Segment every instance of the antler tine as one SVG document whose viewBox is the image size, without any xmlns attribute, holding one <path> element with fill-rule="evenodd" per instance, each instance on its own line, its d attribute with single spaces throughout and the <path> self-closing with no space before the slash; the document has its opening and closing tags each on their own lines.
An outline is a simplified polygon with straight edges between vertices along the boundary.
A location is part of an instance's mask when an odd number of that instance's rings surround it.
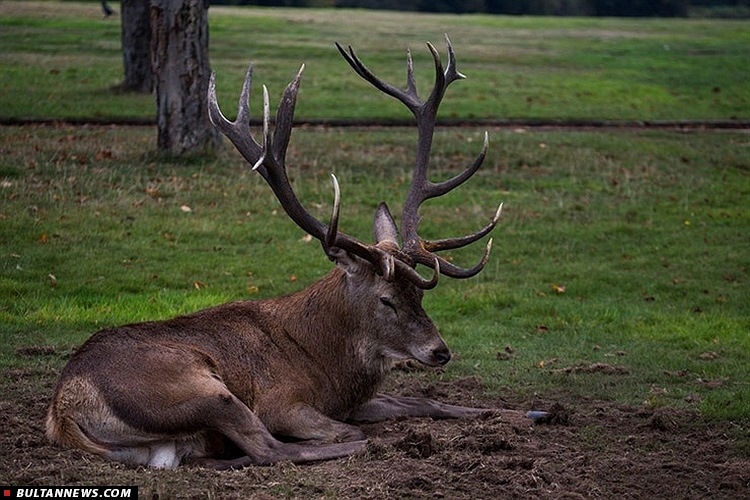
<svg viewBox="0 0 750 500">
<path fill-rule="evenodd" d="M 436 112 L 443 95 L 447 86 L 446 81 L 446 76 L 443 70 L 442 63 L 439 53 L 432 43 L 428 42 L 426 44 L 432 55 L 435 67 L 435 82 L 431 93 L 425 105 L 430 104 L 431 111 Z"/>
<path fill-rule="evenodd" d="M 494 229 L 498 222 L 502 212 L 503 205 L 501 202 L 492 220 L 486 226 L 472 234 L 461 237 L 436 240 L 429 241 L 425 240 L 422 241 L 423 248 L 428 252 L 435 252 L 459 248 L 466 246 L 480 239 L 488 234 Z"/>
<path fill-rule="evenodd" d="M 327 229 L 326 236 L 322 243 L 323 243 L 324 250 L 327 255 L 331 255 L 331 250 L 335 245 L 338 232 L 338 227 L 340 212 L 340 189 L 338 181 L 335 175 L 331 174 L 332 183 L 334 188 L 334 202 L 330 221 Z"/>
<path fill-rule="evenodd" d="M 209 118 L 213 125 L 226 135 L 250 164 L 255 164 L 255 158 L 261 154 L 262 148 L 253 138 L 249 126 L 249 97 L 252 78 L 253 67 L 251 63 L 248 68 L 239 100 L 237 117 L 234 122 L 229 121 L 220 110 L 217 100 L 215 82 L 215 72 L 211 73 L 208 90 L 208 104 Z"/>
<path fill-rule="evenodd" d="M 426 290 L 431 289 L 437 286 L 441 272 L 441 262 L 447 262 L 436 256 L 433 261 L 426 265 L 433 269 L 433 275 L 431 279 L 424 278 L 413 268 L 404 262 L 399 260 L 395 260 L 396 267 L 398 267 L 402 276 L 419 288 Z"/>
<path fill-rule="evenodd" d="M 456 70 L 456 60 L 454 51 L 451 43 L 446 33 L 445 36 L 446 45 L 449 58 L 448 65 L 444 71 L 438 50 L 429 42 L 426 43 L 432 55 L 435 66 L 435 82 L 430 96 L 424 104 L 424 108 L 423 113 L 428 116 L 435 115 L 442 99 L 448 86 L 456 80 L 464 79 L 467 77 Z"/>
<path fill-rule="evenodd" d="M 407 50 L 407 66 L 408 70 L 407 85 L 407 91 L 403 91 L 377 77 L 359 58 L 352 47 L 348 45 L 348 51 L 343 48 L 337 41 L 335 44 L 341 54 L 358 75 L 382 92 L 395 98 L 400 101 L 410 109 L 416 116 L 422 104 L 417 95 L 414 81 L 411 58 L 411 54 Z"/>
<path fill-rule="evenodd" d="M 263 92 L 263 108 L 262 131 L 262 138 L 261 153 L 255 162 L 252 167 L 253 171 L 259 171 L 265 179 L 267 176 L 266 169 L 264 164 L 268 156 L 271 142 L 270 135 L 270 109 L 269 96 L 267 87 L 263 84 L 262 88 Z M 271 159 L 273 162 L 274 158 L 272 153 Z"/>
<path fill-rule="evenodd" d="M 475 160 L 470 166 L 460 173 L 452 178 L 437 184 L 429 183 L 426 187 L 426 199 L 443 195 L 454 189 L 462 184 L 472 177 L 477 170 L 481 167 L 488 151 L 489 141 L 487 132 L 485 130 L 483 148 Z"/>
<path fill-rule="evenodd" d="M 427 251 L 423 251 L 416 254 L 411 255 L 415 263 L 419 263 L 429 267 L 434 267 L 437 261 L 440 266 L 440 272 L 445 275 L 454 278 L 461 279 L 473 277 L 480 272 L 488 261 L 492 245 L 492 239 L 489 239 L 480 262 L 473 267 L 469 268 L 463 268 L 452 263 L 444 258 Z"/>
<path fill-rule="evenodd" d="M 406 92 L 410 95 L 417 96 L 417 90 L 416 81 L 414 76 L 413 65 L 413 60 L 411 50 L 407 48 L 407 88 Z"/>
<path fill-rule="evenodd" d="M 466 78 L 466 76 L 457 71 L 456 66 L 456 60 L 455 53 L 447 33 L 444 34 L 448 53 L 449 57 L 449 61 L 448 66 L 446 70 L 446 79 L 448 80 L 448 84 L 453 82 L 453 81 Z"/>
<path fill-rule="evenodd" d="M 293 119 L 299 87 L 302 75 L 306 66 L 302 64 L 296 76 L 287 86 L 279 103 L 276 118 L 276 125 L 273 140 L 273 150 L 276 157 L 284 164 L 293 124 Z"/>
</svg>

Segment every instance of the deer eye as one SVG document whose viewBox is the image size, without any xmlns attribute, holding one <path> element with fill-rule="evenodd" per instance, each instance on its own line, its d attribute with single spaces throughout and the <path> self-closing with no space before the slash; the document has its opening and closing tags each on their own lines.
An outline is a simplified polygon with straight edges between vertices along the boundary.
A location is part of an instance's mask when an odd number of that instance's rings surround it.
<svg viewBox="0 0 750 500">
<path fill-rule="evenodd" d="M 391 309 L 395 312 L 397 312 L 395 305 L 386 297 L 380 297 L 380 302 L 385 306 Z"/>
</svg>

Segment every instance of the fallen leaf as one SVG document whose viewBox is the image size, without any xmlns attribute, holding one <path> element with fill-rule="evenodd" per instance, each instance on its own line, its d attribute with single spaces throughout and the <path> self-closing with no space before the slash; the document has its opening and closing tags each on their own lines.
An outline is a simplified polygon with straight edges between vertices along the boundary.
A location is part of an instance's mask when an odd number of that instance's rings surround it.
<svg viewBox="0 0 750 500">
<path fill-rule="evenodd" d="M 563 285 L 552 284 L 552 290 L 559 294 L 565 293 L 566 289 L 567 288 Z"/>
<path fill-rule="evenodd" d="M 719 354 L 714 351 L 708 351 L 710 352 L 705 352 L 700 354 L 698 357 L 701 360 L 714 360 L 718 358 L 719 358 Z"/>
<path fill-rule="evenodd" d="M 48 273 L 48 278 L 50 281 L 50 286 L 53 287 L 57 286 L 57 280 L 54 274 L 50 273 L 49 275 Z"/>
<path fill-rule="evenodd" d="M 181 211 L 182 211 L 186 213 L 192 212 L 192 208 L 187 205 L 183 205 L 180 207 Z"/>
<path fill-rule="evenodd" d="M 196 290 L 199 290 L 207 288 L 207 285 L 203 282 L 199 281 L 195 281 L 193 284 L 193 285 Z"/>
<path fill-rule="evenodd" d="M 549 331 L 549 327 L 545 325 L 536 325 L 536 327 L 535 327 L 538 332 L 545 332 Z"/>
<path fill-rule="evenodd" d="M 700 378 L 696 380 L 696 384 L 697 383 L 703 387 L 710 389 L 714 389 L 719 388 L 723 386 L 723 380 L 704 380 Z"/>
<path fill-rule="evenodd" d="M 604 354 L 605 357 L 619 357 L 624 356 L 626 355 L 626 351 L 621 350 L 617 350 L 619 351 L 616 351 Z"/>
<path fill-rule="evenodd" d="M 537 365 L 538 368 L 543 368 L 548 365 L 558 363 L 562 360 L 561 359 L 557 357 L 553 357 L 545 360 L 541 360 Z"/>
<path fill-rule="evenodd" d="M 108 159 L 113 157 L 112 151 L 110 150 L 103 150 L 101 151 L 95 155 L 95 160 L 100 161 L 104 159 Z"/>
<path fill-rule="evenodd" d="M 49 241 L 49 237 L 47 233 L 42 233 L 42 234 L 39 239 L 39 242 L 42 243 L 48 243 Z"/>
</svg>

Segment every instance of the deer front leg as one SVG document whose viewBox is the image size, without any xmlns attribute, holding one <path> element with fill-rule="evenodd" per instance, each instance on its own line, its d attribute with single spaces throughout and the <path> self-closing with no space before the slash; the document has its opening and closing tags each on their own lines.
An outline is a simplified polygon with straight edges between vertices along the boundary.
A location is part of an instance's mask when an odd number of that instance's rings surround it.
<svg viewBox="0 0 750 500">
<path fill-rule="evenodd" d="M 306 403 L 299 403 L 281 412 L 277 413 L 283 417 L 268 424 L 274 434 L 304 440 L 311 440 L 329 443 L 339 443 L 366 440 L 364 433 L 356 427 L 330 418 Z"/>
<path fill-rule="evenodd" d="M 443 403 L 426 398 L 390 396 L 383 394 L 377 394 L 374 398 L 363 405 L 350 416 L 350 420 L 356 422 L 377 422 L 398 417 L 461 418 L 477 416 L 494 410 L 458 406 Z"/>
<path fill-rule="evenodd" d="M 219 460 L 207 459 L 194 461 L 202 465 L 220 469 L 244 467 L 250 465 L 265 465 L 285 460 L 297 463 L 325 460 L 351 455 L 364 450 L 366 443 L 361 435 L 353 436 L 347 443 L 324 444 L 308 444 L 286 443 L 276 440 L 257 415 L 231 394 L 223 394 L 224 406 L 220 411 L 215 411 L 210 425 L 236 444 L 247 455 L 234 460 Z"/>
<path fill-rule="evenodd" d="M 489 409 L 475 408 L 448 404 L 425 398 L 392 396 L 379 394 L 362 406 L 350 416 L 350 421 L 357 422 L 377 422 L 396 417 L 429 417 L 437 419 L 474 417 L 484 414 L 499 416 L 510 421 L 522 418 L 528 423 L 527 416 L 522 412 L 514 410 Z"/>
</svg>

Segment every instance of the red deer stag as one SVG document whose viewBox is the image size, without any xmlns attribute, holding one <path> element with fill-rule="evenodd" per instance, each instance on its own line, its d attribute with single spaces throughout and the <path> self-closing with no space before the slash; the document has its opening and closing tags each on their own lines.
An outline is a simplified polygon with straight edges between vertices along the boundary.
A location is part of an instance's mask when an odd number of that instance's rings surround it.
<svg viewBox="0 0 750 500">
<path fill-rule="evenodd" d="M 333 176 L 335 198 L 331 218 L 327 225 L 313 217 L 298 200 L 287 177 L 285 160 L 302 69 L 285 90 L 272 134 L 267 90 L 264 86 L 263 134 L 259 143 L 250 135 L 249 100 L 252 64 L 243 85 L 236 122 L 229 122 L 218 108 L 212 75 L 208 99 L 211 119 L 270 186 L 288 215 L 302 229 L 320 241 L 327 256 L 338 265 L 328 275 L 301 292 L 286 297 L 228 303 L 174 319 L 128 325 L 99 332 L 82 345 L 64 369 L 46 418 L 47 436 L 55 443 L 84 450 L 114 461 L 165 468 L 188 462 L 219 468 L 232 468 L 283 461 L 304 462 L 346 456 L 365 449 L 365 434 L 352 423 L 404 416 L 446 418 L 472 416 L 488 410 L 443 404 L 429 399 L 384 396 L 376 391 L 395 360 L 415 359 L 427 366 L 444 366 L 452 356 L 421 304 L 423 291 L 436 285 L 440 274 L 463 279 L 477 274 L 488 260 L 489 242 L 479 264 L 464 270 L 434 253 L 465 246 L 487 235 L 499 221 L 500 209 L 486 227 L 468 236 L 427 242 L 418 235 L 419 207 L 426 199 L 442 195 L 463 183 L 478 169 L 486 153 L 487 142 L 474 164 L 454 178 L 437 184 L 427 180 L 427 166 L 438 106 L 449 83 L 464 77 L 456 70 L 453 49 L 446 37 L 449 62 L 444 72 L 437 49 L 428 44 L 435 62 L 436 82 L 426 102 L 418 97 L 409 55 L 407 88 L 404 92 L 375 77 L 352 51 L 336 45 L 352 68 L 373 86 L 403 102 L 415 115 L 419 131 L 416 164 L 403 212 L 400 235 L 386 204 L 379 205 L 374 221 L 375 245 L 368 245 L 337 230 L 340 203 L 339 188 Z M 433 269 L 429 280 L 415 271 L 417 263 Z"/>
</svg>

